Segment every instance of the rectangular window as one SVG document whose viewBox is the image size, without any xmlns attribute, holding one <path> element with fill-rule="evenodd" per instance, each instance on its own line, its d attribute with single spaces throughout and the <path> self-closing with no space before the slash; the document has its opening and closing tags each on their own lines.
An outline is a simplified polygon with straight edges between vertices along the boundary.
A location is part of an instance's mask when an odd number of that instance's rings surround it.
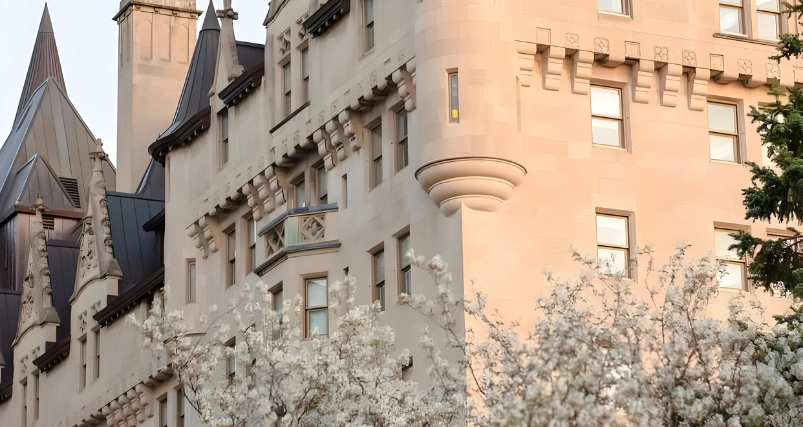
<svg viewBox="0 0 803 427">
<path fill-rule="evenodd" d="M 283 67 L 283 89 L 284 93 L 283 104 L 283 111 L 285 117 L 289 116 L 291 112 L 291 100 L 292 84 L 291 63 L 287 62 Z"/>
<path fill-rule="evenodd" d="M 249 260 L 250 264 L 249 266 L 249 270 L 255 269 L 257 265 L 256 262 L 256 245 L 257 237 L 256 222 L 252 216 L 247 221 L 248 242 Z"/>
<path fill-rule="evenodd" d="M 232 339 L 231 343 L 227 345 L 228 349 L 227 352 L 230 351 L 233 353 L 231 355 L 227 355 L 226 360 L 226 376 L 229 382 L 231 382 L 234 380 L 236 373 L 236 358 L 233 352 L 235 348 L 236 340 Z"/>
<path fill-rule="evenodd" d="M 403 109 L 397 113 L 397 155 L 396 153 L 397 161 L 397 171 L 401 170 L 409 164 L 408 132 L 408 115 L 406 110 Z"/>
<path fill-rule="evenodd" d="M 86 337 L 85 337 L 79 341 L 80 349 L 80 358 L 79 381 L 79 390 L 83 390 L 86 386 L 87 370 L 87 346 Z"/>
<path fill-rule="evenodd" d="M 317 334 L 322 335 L 328 334 L 328 290 L 326 277 L 317 279 L 310 279 L 306 280 L 306 309 L 307 337 L 312 336 Z"/>
<path fill-rule="evenodd" d="M 625 0 L 598 0 L 598 7 L 600 11 L 604 11 L 608 12 L 619 13 L 621 14 L 626 13 L 625 4 Z"/>
<path fill-rule="evenodd" d="M 100 330 L 96 330 L 94 334 L 94 339 L 95 361 L 93 375 L 93 380 L 97 380 L 99 378 L 100 372 L 101 348 L 100 335 Z"/>
<path fill-rule="evenodd" d="M 236 284 L 236 229 L 232 229 L 231 231 L 227 233 L 227 248 L 228 256 L 227 287 Z"/>
<path fill-rule="evenodd" d="M 371 50 L 374 46 L 375 42 L 374 23 L 374 0 L 364 0 L 365 10 L 366 34 L 366 43 L 367 47 L 366 50 Z"/>
<path fill-rule="evenodd" d="M 185 413 L 185 406 L 183 389 L 179 389 L 176 393 L 176 409 L 177 427 L 184 427 Z"/>
<path fill-rule="evenodd" d="M 592 144 L 617 147 L 623 147 L 623 119 L 621 99 L 621 90 L 617 88 L 613 88 L 596 86 L 592 86 L 590 90 L 592 123 Z"/>
<path fill-rule="evenodd" d="M 778 40 L 780 35 L 781 12 L 779 0 L 757 0 L 757 35 L 759 39 L 768 40 Z"/>
<path fill-rule="evenodd" d="M 412 288 L 411 265 L 406 253 L 410 250 L 410 235 L 407 234 L 399 238 L 399 259 L 401 282 L 401 292 L 411 296 L 412 293 Z"/>
<path fill-rule="evenodd" d="M 720 287 L 741 290 L 746 290 L 745 282 L 746 270 L 746 263 L 744 257 L 739 257 L 737 251 L 728 248 L 738 242 L 730 234 L 739 232 L 735 230 L 715 229 L 715 252 L 718 260 L 723 267 L 720 271 L 718 278 Z"/>
<path fill-rule="evenodd" d="M 273 303 L 273 307 L 274 311 L 280 312 L 283 308 L 283 301 L 284 303 L 283 295 L 283 290 L 281 287 L 277 290 L 275 290 L 272 294 Z"/>
<path fill-rule="evenodd" d="M 22 404 L 21 424 L 23 427 L 27 427 L 27 414 L 28 410 L 27 397 L 27 382 L 22 382 L 22 398 L 23 406 Z"/>
<path fill-rule="evenodd" d="M 373 187 L 381 185 L 383 181 L 382 168 L 382 129 L 381 124 L 373 128 L 371 131 L 372 151 L 371 151 L 373 159 L 372 167 Z"/>
<path fill-rule="evenodd" d="M 325 165 L 321 165 L 321 166 L 317 168 L 316 173 L 317 180 L 318 204 L 324 205 L 328 203 L 328 174 Z"/>
<path fill-rule="evenodd" d="M 597 214 L 596 218 L 597 228 L 598 263 L 603 274 L 613 275 L 621 272 L 626 277 L 630 277 L 629 270 L 629 253 L 630 244 L 628 224 L 628 218 L 624 216 L 618 216 L 602 214 Z"/>
<path fill-rule="evenodd" d="M 743 22 L 743 5 L 742 0 L 719 0 L 720 5 L 719 9 L 720 13 L 720 31 L 724 33 L 729 33 L 743 35 L 745 34 Z"/>
<path fill-rule="evenodd" d="M 375 291 L 375 300 L 380 301 L 381 310 L 384 311 L 386 307 L 385 304 L 385 273 L 384 250 L 380 250 L 372 255 L 373 265 L 373 272 Z"/>
<path fill-rule="evenodd" d="M 710 159 L 715 160 L 733 162 L 738 162 L 738 138 L 737 109 L 736 105 L 708 102 L 708 109 L 709 134 L 710 150 Z"/>
<path fill-rule="evenodd" d="M 169 416 L 168 407 L 168 403 L 166 397 L 159 401 L 159 427 L 168 427 L 168 420 Z"/>
<path fill-rule="evenodd" d="M 196 264 L 195 260 L 189 260 L 187 266 L 188 264 L 187 275 L 187 302 L 192 303 L 196 302 L 197 283 L 196 274 Z"/>
<path fill-rule="evenodd" d="M 341 201 L 343 210 L 348 208 L 348 178 L 346 173 L 342 177 L 342 181 L 341 183 L 342 187 L 341 189 L 342 195 L 342 199 Z"/>
<path fill-rule="evenodd" d="M 39 419 L 40 397 L 40 375 L 33 375 L 34 383 L 34 389 L 33 412 L 33 420 L 35 421 Z"/>
<path fill-rule="evenodd" d="M 302 61 L 302 81 L 303 85 L 302 88 L 305 102 L 309 101 L 309 78 L 310 74 L 309 61 L 309 52 L 308 48 L 304 48 L 301 53 Z"/>
<path fill-rule="evenodd" d="M 221 165 L 228 163 L 230 157 L 229 134 L 229 119 L 228 108 L 224 108 L 220 113 L 221 135 Z"/>
<path fill-rule="evenodd" d="M 307 206 L 306 197 L 306 191 L 305 182 L 303 179 L 298 181 L 295 185 L 295 203 L 296 207 L 303 207 Z"/>
<path fill-rule="evenodd" d="M 459 96 L 458 73 L 451 73 L 448 75 L 449 85 L 449 98 L 450 112 L 449 121 L 455 123 L 459 122 Z"/>
</svg>

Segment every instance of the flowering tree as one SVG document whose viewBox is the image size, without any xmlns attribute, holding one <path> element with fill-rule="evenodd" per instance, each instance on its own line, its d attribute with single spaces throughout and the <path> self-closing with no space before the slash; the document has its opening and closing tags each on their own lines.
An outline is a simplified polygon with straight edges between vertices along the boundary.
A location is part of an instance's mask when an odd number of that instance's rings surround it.
<svg viewBox="0 0 803 427">
<path fill-rule="evenodd" d="M 213 305 L 208 330 L 201 338 L 190 338 L 182 311 L 165 312 L 162 296 L 156 295 L 148 319 L 139 322 L 133 315 L 128 318 L 146 337 L 145 344 L 162 363 L 170 363 L 179 381 L 184 384 L 187 400 L 198 411 L 203 422 L 211 426 L 433 426 L 448 425 L 458 413 L 451 397 L 445 397 L 440 387 L 422 391 L 415 382 L 402 380 L 401 369 L 411 361 L 408 350 L 394 356 L 395 337 L 390 327 L 380 325 L 380 308 L 378 304 L 353 307 L 354 279 L 349 277 L 345 282 L 335 282 L 330 292 L 331 306 L 340 311 L 337 326 L 328 336 L 320 335 L 305 340 L 303 336 L 303 303 L 300 297 L 285 302 L 282 312 L 272 310 L 272 295 L 262 283 L 256 286 L 257 299 L 248 285 L 242 285 L 242 295 L 226 312 L 219 314 Z M 236 366 L 233 376 L 224 375 L 223 368 L 227 363 Z M 233 348 L 225 345 L 233 335 L 238 337 Z"/>
<path fill-rule="evenodd" d="M 158 296 L 147 321 L 131 320 L 144 334 L 155 355 L 167 359 L 188 391 L 187 396 L 205 423 L 214 426 L 249 425 L 272 426 L 446 426 L 450 425 L 559 427 L 602 426 L 744 427 L 803 426 L 803 308 L 776 319 L 778 324 L 769 331 L 758 319 L 762 313 L 756 301 L 743 296 L 731 301 L 728 319 L 719 322 L 705 314 L 718 289 L 719 264 L 710 256 L 689 260 L 682 245 L 663 267 L 656 268 L 651 248 L 642 249 L 639 256 L 646 261 L 644 281 L 639 284 L 619 274 L 610 275 L 591 258 L 573 253 L 583 272 L 574 280 L 561 279 L 545 269 L 550 291 L 535 301 L 540 320 L 530 328 L 489 311 L 487 295 L 474 289 L 470 300 L 454 290 L 447 264 L 438 255 L 428 261 L 409 252 L 412 264 L 429 273 L 435 284 L 435 297 L 402 295 L 399 302 L 419 312 L 434 328 L 424 327 L 421 345 L 429 360 L 429 388 L 401 379 L 401 368 L 410 360 L 407 350 L 394 357 L 394 332 L 381 324 L 378 304 L 353 307 L 354 278 L 334 284 L 330 294 L 335 307 L 344 311 L 331 335 L 302 339 L 302 300 L 298 297 L 280 313 L 271 310 L 271 296 L 262 284 L 257 286 L 261 300 L 254 302 L 250 288 L 244 285 L 241 300 L 213 321 L 205 337 L 195 342 L 187 336 L 182 312 L 166 313 Z M 225 379 L 219 372 L 226 358 L 233 358 L 238 368 L 232 379 Z M 235 327 L 242 339 L 231 349 L 223 345 Z"/>
<path fill-rule="evenodd" d="M 724 323 L 705 316 L 707 307 L 718 291 L 717 278 L 721 268 L 710 256 L 688 261 L 684 245 L 671 256 L 666 265 L 656 270 L 650 247 L 640 253 L 648 260 L 641 299 L 635 289 L 638 284 L 620 275 L 606 275 L 590 256 L 572 255 L 584 270 L 577 280 L 563 280 L 544 270 L 552 290 L 535 302 L 542 318 L 523 339 L 517 332 L 523 326 L 488 313 L 486 295 L 475 291 L 473 301 L 461 301 L 450 292 L 451 278 L 439 257 L 427 263 L 421 256 L 413 263 L 429 272 L 438 284 L 436 298 L 430 302 L 419 296 L 405 297 L 402 301 L 435 321 L 446 334 L 445 345 L 458 348 L 466 355 L 454 371 L 442 366 L 436 370 L 457 385 L 468 376 L 471 394 L 468 417 L 469 425 L 486 426 L 698 426 L 702 427 L 803 426 L 803 308 L 792 315 L 778 318 L 779 322 L 770 332 L 754 319 L 762 313 L 756 302 L 741 297 L 731 301 L 728 319 Z M 462 340 L 455 325 L 453 307 L 464 310 L 471 324 Z M 485 337 L 479 341 L 474 340 L 474 328 Z M 432 346 L 430 338 L 423 342 Z"/>
</svg>

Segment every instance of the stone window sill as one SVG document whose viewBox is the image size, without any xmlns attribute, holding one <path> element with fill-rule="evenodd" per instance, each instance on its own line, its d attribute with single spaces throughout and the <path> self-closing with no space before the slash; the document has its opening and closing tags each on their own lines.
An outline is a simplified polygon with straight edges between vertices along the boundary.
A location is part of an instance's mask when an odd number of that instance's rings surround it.
<svg viewBox="0 0 803 427">
<path fill-rule="evenodd" d="M 712 37 L 737 41 L 768 46 L 776 47 L 779 41 L 766 40 L 754 39 L 749 37 L 745 35 L 738 34 L 724 33 L 714 33 Z"/>
</svg>

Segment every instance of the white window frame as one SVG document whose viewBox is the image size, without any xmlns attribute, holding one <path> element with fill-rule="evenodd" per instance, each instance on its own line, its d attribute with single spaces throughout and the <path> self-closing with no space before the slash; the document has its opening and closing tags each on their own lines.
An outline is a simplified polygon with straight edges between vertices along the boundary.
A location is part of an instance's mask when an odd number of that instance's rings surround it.
<svg viewBox="0 0 803 427">
<path fill-rule="evenodd" d="M 721 256 L 715 251 L 717 261 L 722 264 L 739 265 L 742 273 L 742 282 L 740 288 L 726 287 L 720 286 L 720 289 L 728 289 L 742 291 L 747 291 L 748 287 L 747 272 L 747 262 L 746 255 L 744 255 L 740 258 L 734 258 Z M 714 230 L 715 234 L 715 243 L 716 241 L 716 233 L 726 233 L 730 234 L 737 233 L 740 231 L 739 229 L 727 228 L 719 226 L 715 226 Z"/>
<path fill-rule="evenodd" d="M 599 257 L 599 249 L 606 249 L 620 251 L 624 251 L 625 257 L 625 264 L 623 277 L 632 278 L 631 267 L 631 246 L 632 242 L 631 237 L 631 217 L 628 215 L 623 215 L 600 212 L 597 212 L 595 216 L 595 224 L 597 247 L 597 256 L 598 264 L 601 264 Z M 599 237 L 599 228 L 597 224 L 597 217 L 607 217 L 619 219 L 623 219 L 625 222 L 625 235 L 626 241 L 624 245 L 618 245 L 600 242 Z"/>
<path fill-rule="evenodd" d="M 720 130 L 711 128 L 710 120 L 708 117 L 709 137 L 709 159 L 714 162 L 733 163 L 741 164 L 741 150 L 740 127 L 740 109 L 738 104 L 732 102 L 713 100 L 707 100 L 707 114 L 711 104 L 733 108 L 734 116 L 734 123 L 735 129 L 733 132 Z M 710 135 L 717 135 L 732 138 L 733 142 L 733 154 L 734 160 L 730 161 L 711 158 L 710 139 Z"/>
<path fill-rule="evenodd" d="M 619 87 L 608 86 L 596 84 L 592 84 L 589 93 L 589 101 L 591 105 L 592 135 L 592 145 L 598 147 L 617 148 L 626 149 L 625 138 L 625 128 L 623 96 L 623 90 Z M 618 94 L 618 115 L 614 116 L 605 114 L 595 113 L 593 111 L 593 91 L 595 88 L 605 90 L 616 91 Z M 611 145 L 593 142 L 593 120 L 595 119 L 605 121 L 616 122 L 618 125 L 618 129 L 619 145 Z"/>
</svg>

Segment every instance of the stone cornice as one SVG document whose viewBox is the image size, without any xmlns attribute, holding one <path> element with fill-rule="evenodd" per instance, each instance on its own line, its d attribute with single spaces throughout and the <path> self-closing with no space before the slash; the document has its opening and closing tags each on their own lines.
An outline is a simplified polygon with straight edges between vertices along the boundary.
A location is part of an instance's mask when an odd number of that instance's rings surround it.
<svg viewBox="0 0 803 427">
<path fill-rule="evenodd" d="M 253 92 L 255 88 L 261 85 L 264 74 L 264 63 L 246 71 L 234 80 L 224 89 L 218 94 L 219 98 L 229 107 L 234 105 L 247 95 Z"/>
<path fill-rule="evenodd" d="M 122 15 L 126 14 L 129 9 L 134 6 L 142 6 L 151 7 L 155 9 L 160 9 L 179 12 L 183 12 L 191 14 L 196 18 L 201 15 L 204 11 L 187 8 L 174 7 L 138 0 L 128 0 L 123 4 L 122 4 L 118 13 L 113 16 L 111 20 L 117 21 Z"/>
<path fill-rule="evenodd" d="M 69 355 L 70 351 L 71 336 L 67 336 L 67 337 L 55 343 L 51 342 L 46 342 L 46 351 L 39 357 L 33 360 L 33 364 L 38 368 L 40 372 L 47 372 L 57 365 Z"/>
</svg>

